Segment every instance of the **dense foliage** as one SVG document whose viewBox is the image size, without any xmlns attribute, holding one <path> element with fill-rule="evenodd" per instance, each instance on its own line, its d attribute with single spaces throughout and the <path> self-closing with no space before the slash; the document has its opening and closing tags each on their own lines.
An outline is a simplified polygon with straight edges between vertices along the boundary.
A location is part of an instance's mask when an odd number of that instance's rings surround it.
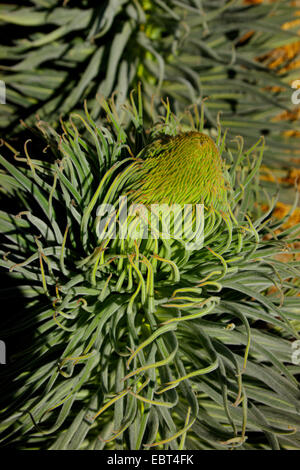
<svg viewBox="0 0 300 470">
<path fill-rule="evenodd" d="M 0 225 L 3 236 L 1 266 L 9 280 L 8 287 L 1 287 L 1 298 L 10 300 L 10 309 L 2 312 L 1 338 L 6 341 L 10 352 L 10 366 L 1 369 L 1 442 L 3 446 L 24 449 L 138 449 L 156 445 L 160 449 L 219 449 L 239 447 L 243 449 L 295 449 L 300 447 L 299 366 L 293 363 L 293 343 L 299 336 L 299 289 L 295 280 L 300 274 L 293 244 L 300 227 L 279 231 L 284 221 L 273 221 L 270 215 L 276 199 L 270 197 L 270 213 L 260 213 L 258 174 L 264 150 L 264 138 L 246 149 L 241 138 L 236 139 L 234 153 L 229 149 L 219 127 L 215 145 L 224 162 L 224 177 L 229 185 L 226 211 L 207 203 L 204 213 L 204 242 L 202 248 L 190 249 L 179 240 L 152 239 L 129 242 L 116 239 L 99 240 L 95 228 L 97 206 L 104 202 L 114 204 L 125 189 L 133 167 L 146 161 L 147 149 L 155 147 L 160 139 L 184 135 L 187 130 L 207 134 L 203 127 L 204 115 L 195 114 L 193 124 L 188 129 L 164 102 L 164 116 L 153 115 L 153 125 L 148 128 L 144 125 L 142 98 L 139 90 L 137 103 L 132 99 L 126 106 L 126 129 L 112 102 L 102 102 L 107 120 L 102 126 L 96 125 L 86 109 L 85 117 L 74 113 L 59 132 L 41 120 L 38 124 L 47 146 L 41 155 L 31 155 L 27 143 L 22 154 L 0 159 L 4 171 L 0 177 L 1 185 L 6 194 L 6 208 L 0 214 Z M 290 253 L 290 263 L 280 261 L 280 252 Z M 78 132 L 77 122 L 87 129 L 87 139 Z"/>
</svg>

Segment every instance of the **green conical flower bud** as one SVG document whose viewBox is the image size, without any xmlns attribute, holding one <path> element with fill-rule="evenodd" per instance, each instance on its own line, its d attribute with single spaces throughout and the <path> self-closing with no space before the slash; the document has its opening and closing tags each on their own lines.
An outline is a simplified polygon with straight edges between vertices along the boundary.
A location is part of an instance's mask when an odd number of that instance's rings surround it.
<svg viewBox="0 0 300 470">
<path fill-rule="evenodd" d="M 212 206 L 217 209 L 225 209 L 227 202 L 227 193 L 226 182 L 223 171 L 223 163 L 217 147 L 213 140 L 204 133 L 192 131 L 173 136 L 164 136 L 158 139 L 147 148 L 143 152 L 141 165 L 135 175 L 134 182 L 131 187 L 134 201 L 145 204 L 161 203 L 174 204 L 197 204 L 202 203 L 207 207 Z"/>
</svg>

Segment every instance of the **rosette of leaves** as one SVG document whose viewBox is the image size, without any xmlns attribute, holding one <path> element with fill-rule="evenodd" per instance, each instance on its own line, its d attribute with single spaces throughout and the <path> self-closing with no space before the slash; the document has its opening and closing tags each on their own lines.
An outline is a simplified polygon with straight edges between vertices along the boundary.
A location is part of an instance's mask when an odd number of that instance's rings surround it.
<svg viewBox="0 0 300 470">
<path fill-rule="evenodd" d="M 7 343 L 8 365 L 1 368 L 1 446 L 22 449 L 233 449 L 300 449 L 299 367 L 296 363 L 299 332 L 299 288 L 294 280 L 299 276 L 299 262 L 282 263 L 277 257 L 297 237 L 298 226 L 276 233 L 283 221 L 273 221 L 267 213 L 261 214 L 256 203 L 259 196 L 258 173 L 264 150 L 263 138 L 247 150 L 239 137 L 233 156 L 220 129 L 214 143 L 203 127 L 203 115 L 187 130 L 165 102 L 165 116 L 153 116 L 155 125 L 148 129 L 144 127 L 142 99 L 139 91 L 137 104 L 132 98 L 126 105 L 128 127 L 124 128 L 112 102 L 102 102 L 108 123 L 97 126 L 86 109 L 84 118 L 74 112 L 59 133 L 44 122 L 38 122 L 46 144 L 43 155 L 30 155 L 27 141 L 22 154 L 0 159 L 3 170 L 0 183 L 7 195 L 0 219 L 3 237 L 1 267 L 7 282 L 1 285 L 1 296 L 10 303 L 2 315 L 1 339 Z M 199 176 L 199 182 L 178 190 L 175 202 L 204 204 L 201 221 L 203 245 L 192 248 L 179 238 L 164 239 L 160 232 L 152 238 L 102 237 L 97 228 L 98 206 L 103 203 L 117 209 L 119 196 L 146 204 L 154 202 L 143 186 L 145 171 L 151 179 L 153 169 L 167 168 L 166 160 L 177 165 L 184 158 L 187 176 L 192 166 Z M 215 164 L 216 195 L 205 194 L 205 178 Z M 164 202 L 169 201 L 171 184 L 166 172 Z M 85 126 L 91 139 L 85 139 L 77 130 L 78 121 Z M 134 222 L 134 213 L 127 224 Z"/>
<path fill-rule="evenodd" d="M 280 112 L 292 110 L 290 82 L 297 76 L 297 69 L 290 71 L 281 63 L 273 71 L 265 64 L 257 62 L 256 58 L 277 47 L 292 43 L 297 37 L 296 26 L 286 31 L 281 28 L 282 24 L 293 19 L 294 8 L 289 0 L 279 0 L 272 3 L 248 5 L 242 0 L 231 1 L 219 0 L 146 0 L 142 1 L 112 0 L 96 3 L 91 0 L 79 1 L 31 0 L 26 7 L 11 4 L 0 6 L 0 19 L 2 37 L 0 79 L 6 82 L 7 104 L 0 107 L 0 125 L 6 136 L 20 132 L 20 119 L 31 126 L 37 117 L 57 123 L 60 117 L 73 110 L 82 110 L 84 98 L 88 100 L 92 118 L 97 120 L 102 110 L 97 96 L 110 96 L 113 91 L 117 92 L 117 106 L 121 105 L 128 95 L 128 91 L 141 80 L 147 97 L 146 112 L 151 115 L 151 100 L 154 94 L 170 96 L 175 112 L 181 111 L 192 102 L 199 106 L 203 99 L 208 97 L 205 114 L 207 127 L 217 128 L 217 112 L 222 111 L 223 125 L 229 128 L 232 136 L 242 135 L 249 147 L 263 134 L 267 137 L 264 161 L 273 166 L 281 162 L 287 164 L 297 148 L 297 142 L 288 141 L 281 136 L 284 131 L 297 131 L 299 122 L 272 121 Z"/>
</svg>

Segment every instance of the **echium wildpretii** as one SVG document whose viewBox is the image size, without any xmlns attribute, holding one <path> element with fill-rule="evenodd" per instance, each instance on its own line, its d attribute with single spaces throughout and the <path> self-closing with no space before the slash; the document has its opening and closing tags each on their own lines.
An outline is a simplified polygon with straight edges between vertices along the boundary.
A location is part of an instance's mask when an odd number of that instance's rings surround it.
<svg viewBox="0 0 300 470">
<path fill-rule="evenodd" d="M 299 443 L 299 391 L 297 379 L 299 368 L 290 366 L 292 341 L 299 338 L 297 316 L 299 301 L 293 280 L 300 266 L 293 259 L 286 265 L 275 258 L 294 238 L 291 228 L 282 234 L 277 230 L 283 222 L 271 222 L 267 214 L 258 213 L 257 201 L 259 193 L 258 174 L 264 147 L 262 140 L 246 151 L 241 141 L 231 150 L 220 130 L 214 143 L 205 133 L 202 119 L 183 133 L 183 127 L 167 108 L 165 117 L 150 128 L 144 126 L 141 89 L 137 105 L 133 102 L 125 109 L 130 122 L 127 129 L 114 111 L 113 102 L 103 104 L 110 125 L 94 123 L 87 110 L 85 117 L 75 114 L 63 126 L 62 136 L 42 122 L 38 124 L 47 139 L 48 158 L 32 159 L 25 144 L 25 159 L 1 158 L 0 182 L 3 191 L 8 193 L 12 209 L 0 210 L 0 228 L 4 235 L 1 263 L 13 284 L 10 290 L 1 287 L 1 296 L 11 295 L 11 315 L 2 315 L 5 324 L 0 339 L 9 340 L 13 350 L 11 365 L 2 369 L 0 444 L 26 449 L 143 449 L 153 445 L 165 449 L 219 449 L 240 446 L 244 449 L 297 447 Z M 110 209 L 118 223 L 121 219 L 120 199 L 125 195 L 132 206 L 173 205 L 205 205 L 204 217 L 200 217 L 199 230 L 203 235 L 203 244 L 189 247 L 190 237 L 162 239 L 161 234 L 146 239 L 131 236 L 141 220 L 133 210 L 127 221 L 128 237 L 101 238 L 95 229 L 100 205 Z M 19 290 L 22 295 L 18 310 L 13 303 Z M 88 132 L 76 126 L 78 118 Z"/>
<path fill-rule="evenodd" d="M 161 134 L 144 147 L 131 161 L 129 165 L 115 176 L 105 198 L 106 202 L 116 206 L 116 195 L 128 196 L 127 202 L 131 204 L 131 212 L 127 218 L 123 218 L 124 207 L 109 219 L 124 227 L 123 221 L 126 227 L 127 242 L 114 243 L 115 248 L 121 249 L 123 254 L 134 245 L 133 239 L 149 238 L 147 229 L 151 228 L 151 238 L 141 247 L 150 255 L 159 252 L 158 239 L 166 238 L 170 239 L 169 246 L 174 248 L 174 239 L 185 245 L 186 250 L 195 249 L 196 246 L 200 247 L 203 240 L 220 222 L 222 218 L 230 219 L 230 203 L 231 185 L 219 150 L 212 138 L 202 132 L 194 130 L 173 135 Z M 99 237 L 99 242 L 105 235 L 107 247 L 108 238 L 106 229 Z M 155 244 L 152 237 L 156 238 Z"/>
<path fill-rule="evenodd" d="M 203 203 L 208 207 L 212 206 L 217 209 L 226 209 L 227 201 L 227 193 L 226 182 L 224 177 L 222 160 L 217 147 L 213 140 L 206 134 L 195 131 L 191 131 L 172 136 L 163 136 L 152 143 L 143 152 L 143 160 L 136 175 L 133 190 L 133 199 L 144 204 L 160 203 L 175 204 L 196 204 Z"/>
</svg>

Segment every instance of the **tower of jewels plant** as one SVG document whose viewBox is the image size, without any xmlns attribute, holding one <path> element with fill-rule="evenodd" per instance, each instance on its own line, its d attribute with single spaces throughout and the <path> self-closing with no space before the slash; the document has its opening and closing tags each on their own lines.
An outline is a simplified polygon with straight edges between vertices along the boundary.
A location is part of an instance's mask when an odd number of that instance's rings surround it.
<svg viewBox="0 0 300 470">
<path fill-rule="evenodd" d="M 164 116 L 153 115 L 153 127 L 144 128 L 142 97 L 139 88 L 136 101 L 133 94 L 122 111 L 128 124 L 125 129 L 112 101 L 101 102 L 108 119 L 100 125 L 95 125 L 86 107 L 84 116 L 74 113 L 62 125 L 61 134 L 42 121 L 36 123 L 45 142 L 43 153 L 34 156 L 28 141 L 24 147 L 24 155 L 17 154 L 7 141 L 1 143 L 12 150 L 11 157 L 0 159 L 3 209 L 0 214 L 0 223 L 3 236 L 1 264 L 3 276 L 1 294 L 9 306 L 1 314 L 1 339 L 7 343 L 8 364 L 1 368 L 1 446 L 22 449 L 300 449 L 300 400 L 297 346 L 299 338 L 299 289 L 295 280 L 300 275 L 293 245 L 299 227 L 279 231 L 282 221 L 273 220 L 271 214 L 276 198 L 269 194 L 269 213 L 260 213 L 258 175 L 264 148 L 263 138 L 250 148 L 244 148 L 242 138 L 236 138 L 234 153 L 228 148 L 221 127 L 214 141 L 203 127 L 204 116 L 196 113 L 190 127 L 183 127 L 166 102 Z M 155 203 L 179 207 L 190 205 L 190 237 L 177 237 L 180 210 L 170 218 L 174 236 L 164 237 L 163 216 L 158 214 L 157 230 L 149 237 L 141 237 L 146 224 L 139 212 L 129 213 L 125 219 L 125 236 L 110 236 L 114 221 L 121 228 L 124 197 L 132 206 L 148 208 Z M 103 223 L 98 208 L 105 204 L 113 210 Z M 280 261 L 280 253 L 289 251 L 290 263 Z M 84 138 L 78 131 L 79 121 L 88 131 Z M 193 243 L 196 233 L 202 234 L 201 243 Z M 197 206 L 203 208 L 197 219 Z"/>
</svg>

